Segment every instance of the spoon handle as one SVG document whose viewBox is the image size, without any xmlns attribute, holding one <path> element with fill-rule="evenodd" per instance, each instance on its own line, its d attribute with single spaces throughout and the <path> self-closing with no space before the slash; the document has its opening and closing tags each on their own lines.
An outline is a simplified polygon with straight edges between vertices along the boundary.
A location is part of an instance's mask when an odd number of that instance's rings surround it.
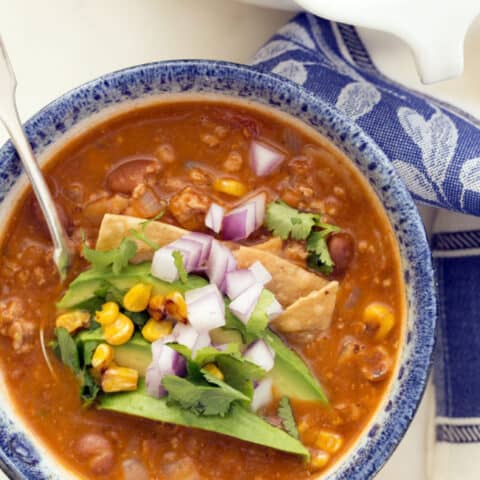
<svg viewBox="0 0 480 480">
<path fill-rule="evenodd" d="M 20 158 L 46 220 L 54 246 L 53 258 L 58 269 L 62 280 L 66 277 L 71 258 L 67 234 L 60 220 L 52 197 L 42 173 L 37 163 L 20 121 L 15 101 L 16 79 L 4 45 L 0 36 L 0 118 L 7 130 Z"/>
</svg>

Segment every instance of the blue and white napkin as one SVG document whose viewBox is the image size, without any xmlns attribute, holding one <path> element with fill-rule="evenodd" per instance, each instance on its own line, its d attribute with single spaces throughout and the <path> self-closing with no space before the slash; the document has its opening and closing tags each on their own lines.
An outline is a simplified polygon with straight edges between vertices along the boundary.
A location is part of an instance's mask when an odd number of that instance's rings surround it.
<svg viewBox="0 0 480 480">
<path fill-rule="evenodd" d="M 279 30 L 275 36 L 257 52 L 251 63 L 259 69 L 274 72 L 302 85 L 350 117 L 368 133 L 383 150 L 407 185 L 416 200 L 444 209 L 438 213 L 432 245 L 438 277 L 440 314 L 434 374 L 436 395 L 435 441 L 430 452 L 432 467 L 431 480 L 480 480 L 480 219 L 473 217 L 480 214 L 480 122 L 463 111 L 438 100 L 408 89 L 386 77 L 376 68 L 354 27 L 331 22 L 308 14 L 300 14 Z M 470 216 L 450 212 L 464 212 Z"/>
</svg>

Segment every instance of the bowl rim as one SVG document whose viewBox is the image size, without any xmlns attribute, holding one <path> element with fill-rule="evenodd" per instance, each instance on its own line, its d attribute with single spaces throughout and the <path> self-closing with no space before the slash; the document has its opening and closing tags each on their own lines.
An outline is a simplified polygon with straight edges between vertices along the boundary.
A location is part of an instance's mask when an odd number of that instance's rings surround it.
<svg viewBox="0 0 480 480">
<path fill-rule="evenodd" d="M 292 94 L 295 99 L 316 110 L 330 120 L 322 127 L 331 129 L 336 135 L 335 140 L 342 139 L 341 129 L 346 131 L 346 138 L 355 141 L 366 170 L 367 158 L 377 161 L 383 175 L 388 175 L 394 195 L 380 192 L 366 173 L 359 169 L 360 165 L 356 159 L 352 161 L 377 195 L 393 228 L 394 223 L 384 201 L 384 194 L 393 198 L 392 213 L 398 206 L 407 216 L 404 221 L 414 234 L 415 240 L 406 246 L 399 243 L 403 264 L 403 248 L 410 249 L 416 264 L 411 261 L 410 280 L 406 279 L 406 286 L 412 280 L 421 284 L 423 291 L 409 289 L 419 303 L 415 323 L 421 322 L 423 329 L 416 331 L 418 338 L 412 338 L 412 332 L 405 332 L 404 342 L 414 344 L 408 363 L 408 376 L 401 368 L 397 377 L 391 382 L 385 398 L 391 398 L 397 383 L 406 390 L 406 398 L 397 398 L 384 408 L 386 417 L 382 425 L 374 425 L 368 433 L 368 445 L 360 448 L 358 439 L 351 450 L 362 459 L 361 467 L 357 466 L 354 456 L 348 453 L 334 465 L 333 471 L 327 471 L 324 480 L 358 480 L 372 477 L 380 470 L 399 444 L 414 416 L 426 387 L 433 360 L 434 336 L 436 321 L 436 303 L 432 261 L 425 230 L 412 198 L 403 182 L 395 172 L 384 152 L 359 126 L 341 112 L 301 86 L 276 74 L 262 72 L 251 66 L 216 60 L 186 60 L 154 62 L 132 66 L 103 75 L 72 89 L 49 103 L 24 124 L 29 139 L 35 138 L 38 129 L 44 124 L 49 124 L 64 112 L 64 106 L 92 93 L 101 85 L 106 85 L 119 80 L 136 80 L 146 73 L 177 72 L 189 71 L 196 78 L 206 74 L 219 81 L 222 74 L 232 75 L 235 80 L 253 85 L 254 101 L 260 102 L 277 89 Z M 0 431 L 0 468 L 13 479 L 36 478 L 25 474 L 15 465 L 1 441 L 5 431 Z M 6 159 L 14 161 L 16 154 L 9 140 L 0 148 L 0 175 Z M 386 439 L 376 434 L 380 430 L 388 430 L 389 425 L 390 429 Z M 40 147 L 36 142 L 31 140 L 34 151 L 49 145 L 48 138 L 47 143 Z M 270 105 L 275 109 L 285 112 L 279 105 Z M 344 144 L 333 143 L 343 151 Z M 411 308 L 407 294 L 407 311 Z M 398 240 L 399 231 L 393 231 Z M 94 115 L 99 112 L 91 112 L 87 116 Z M 257 96 L 257 88 L 262 92 Z M 360 438 L 366 434 L 363 430 Z M 327 137 L 331 142 L 334 137 Z"/>
</svg>

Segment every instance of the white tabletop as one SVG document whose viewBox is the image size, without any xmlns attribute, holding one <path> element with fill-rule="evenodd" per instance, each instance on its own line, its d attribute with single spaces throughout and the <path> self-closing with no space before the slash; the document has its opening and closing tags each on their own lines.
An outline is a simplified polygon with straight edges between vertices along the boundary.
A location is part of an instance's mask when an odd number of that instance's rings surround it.
<svg viewBox="0 0 480 480">
<path fill-rule="evenodd" d="M 26 119 L 47 103 L 68 90 L 103 73 L 150 61 L 180 58 L 205 58 L 247 62 L 261 44 L 267 40 L 292 14 L 263 9 L 227 0 L 5 0 L 0 0 L 0 32 L 8 48 L 18 79 L 18 104 L 22 118 Z M 381 480 L 424 480 L 426 476 L 426 426 L 431 403 L 424 401 L 402 443 L 377 478 Z M 380 68 L 417 88 L 422 88 L 417 79 L 407 50 L 397 41 L 375 32 L 362 31 L 363 36 Z M 479 24 L 472 30 L 467 47 L 467 76 L 442 86 L 427 87 L 428 91 L 458 103 L 475 113 L 480 114 L 480 92 L 475 105 L 471 104 L 472 89 L 479 87 L 480 70 L 474 71 L 474 44 L 480 33 Z M 2 130 L 0 139 L 3 143 L 5 136 Z M 427 210 L 425 219 L 430 218 Z"/>
</svg>

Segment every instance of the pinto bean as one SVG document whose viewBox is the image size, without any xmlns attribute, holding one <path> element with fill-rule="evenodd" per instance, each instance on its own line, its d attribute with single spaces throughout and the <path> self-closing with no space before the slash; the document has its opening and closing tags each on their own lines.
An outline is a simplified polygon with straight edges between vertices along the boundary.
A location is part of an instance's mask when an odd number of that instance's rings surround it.
<svg viewBox="0 0 480 480">
<path fill-rule="evenodd" d="M 146 158 L 139 157 L 139 158 L 130 159 L 122 162 L 114 166 L 107 175 L 105 182 L 107 188 L 111 191 L 118 193 L 130 194 L 134 189 L 138 185 L 145 182 L 146 176 L 150 173 L 155 173 L 159 171 L 161 167 L 159 163 L 155 160 Z"/>
<path fill-rule="evenodd" d="M 103 435 L 94 433 L 85 434 L 76 444 L 76 450 L 79 457 L 87 462 L 93 474 L 102 475 L 110 472 L 114 465 L 114 454 L 111 442 Z"/>
<path fill-rule="evenodd" d="M 390 371 L 392 366 L 392 360 L 386 349 L 382 346 L 377 346 L 366 352 L 362 357 L 360 361 L 360 370 L 364 377 L 371 382 L 378 382 L 385 379 Z"/>
<path fill-rule="evenodd" d="M 335 264 L 335 273 L 340 274 L 345 272 L 348 268 L 354 256 L 355 250 L 353 237 L 349 234 L 345 232 L 342 232 L 331 235 L 328 241 L 328 246 L 331 257 Z"/>
</svg>

